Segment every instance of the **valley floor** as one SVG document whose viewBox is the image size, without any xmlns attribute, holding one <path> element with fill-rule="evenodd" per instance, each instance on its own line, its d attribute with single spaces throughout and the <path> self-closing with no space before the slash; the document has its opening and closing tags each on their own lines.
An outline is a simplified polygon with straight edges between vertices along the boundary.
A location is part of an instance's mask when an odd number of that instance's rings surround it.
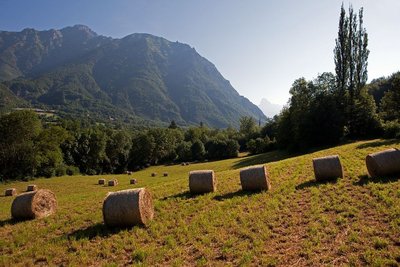
<svg viewBox="0 0 400 267">
<path fill-rule="evenodd" d="M 11 197 L 0 197 L 0 266 L 49 264 L 65 266 L 102 265 L 125 265 L 214 266 L 238 265 L 285 266 L 351 265 L 400 266 L 400 177 L 376 179 L 368 178 L 364 160 L 367 154 L 388 148 L 400 146 L 400 140 L 373 140 L 348 144 L 300 156 L 293 157 L 283 152 L 271 152 L 265 154 L 222 161 L 193 164 L 186 166 L 157 166 L 129 175 L 76 176 L 34 180 L 39 188 L 47 188 L 55 192 L 58 200 L 58 210 L 56 214 L 44 219 L 20 222 L 10 220 Z M 107 192 L 125 189 L 134 187 L 147 187 L 153 194 L 155 209 L 155 218 L 148 227 L 134 227 L 130 229 L 109 229 L 102 224 L 102 202 Z M 242 192 L 239 179 L 239 168 L 256 164 L 266 164 L 271 179 L 272 191 L 253 193 Z M 339 154 L 344 168 L 344 178 L 328 183 L 315 182 L 312 167 L 311 158 Z M 200 169 L 215 169 L 218 182 L 216 193 L 194 196 L 188 194 L 188 171 Z M 0 184 L 0 193 L 10 187 L 16 187 L 21 193 L 31 181 Z M 104 187 L 96 184 L 100 178 L 119 178 L 119 185 L 115 187 Z M 129 185 L 129 178 L 136 178 L 139 184 Z M 162 172 L 169 172 L 169 177 L 161 177 Z M 157 172 L 159 176 L 151 177 L 151 172 Z"/>
</svg>

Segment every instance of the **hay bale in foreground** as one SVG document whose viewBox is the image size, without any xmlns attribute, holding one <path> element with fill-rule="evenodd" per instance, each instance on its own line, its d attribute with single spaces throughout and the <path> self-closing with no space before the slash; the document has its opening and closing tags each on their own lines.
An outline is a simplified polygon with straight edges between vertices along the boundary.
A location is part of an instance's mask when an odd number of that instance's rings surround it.
<svg viewBox="0 0 400 267">
<path fill-rule="evenodd" d="M 154 214 L 154 210 L 152 196 L 150 192 L 144 188 L 139 188 L 137 189 L 131 189 L 108 193 L 103 202 L 103 215 L 104 223 L 108 226 L 115 226 L 126 227 L 136 225 L 147 225 L 153 218 Z"/>
<path fill-rule="evenodd" d="M 369 173 L 371 177 L 388 176 L 400 174 L 400 150 L 392 148 L 390 149 L 368 155 L 366 158 L 366 165 Z"/>
<path fill-rule="evenodd" d="M 314 172 L 316 180 L 319 181 L 329 180 L 339 178 L 343 178 L 343 169 L 338 155 L 333 155 L 329 156 L 317 158 L 312 159 Z"/>
<path fill-rule="evenodd" d="M 241 170 L 240 173 L 240 180 L 242 188 L 242 190 L 249 191 L 266 190 L 270 190 L 271 187 L 266 168 L 263 164 L 259 166 L 255 166 L 246 168 Z"/>
<path fill-rule="evenodd" d="M 38 187 L 37 189 L 37 185 L 28 185 L 27 188 L 27 190 L 25 191 L 29 192 L 33 191 L 37 191 Z"/>
<path fill-rule="evenodd" d="M 11 214 L 13 219 L 21 220 L 39 218 L 45 217 L 55 213 L 57 206 L 57 201 L 55 195 L 52 191 L 44 189 L 38 189 L 40 190 L 25 193 L 18 195 L 14 200 L 11 207 Z"/>
<path fill-rule="evenodd" d="M 202 193 L 215 192 L 216 190 L 216 180 L 215 175 L 213 170 L 196 170 L 198 171 L 193 171 L 189 172 L 189 188 L 191 193 Z"/>
<path fill-rule="evenodd" d="M 9 188 L 5 190 L 5 196 L 13 196 L 17 195 L 17 190 L 14 188 Z"/>
<path fill-rule="evenodd" d="M 136 184 L 137 182 L 137 180 L 135 179 L 130 179 L 130 184 Z"/>
<path fill-rule="evenodd" d="M 155 173 L 151 173 L 151 177 L 154 177 L 158 174 L 154 172 Z"/>
<path fill-rule="evenodd" d="M 116 179 L 112 179 L 114 180 L 109 180 L 108 182 L 108 186 L 114 186 L 118 185 L 118 180 Z"/>
<path fill-rule="evenodd" d="M 105 179 L 99 179 L 98 182 L 99 185 L 104 185 L 106 181 Z"/>
<path fill-rule="evenodd" d="M 168 175 L 168 172 L 164 172 L 163 175 L 165 177 L 169 176 Z"/>
</svg>

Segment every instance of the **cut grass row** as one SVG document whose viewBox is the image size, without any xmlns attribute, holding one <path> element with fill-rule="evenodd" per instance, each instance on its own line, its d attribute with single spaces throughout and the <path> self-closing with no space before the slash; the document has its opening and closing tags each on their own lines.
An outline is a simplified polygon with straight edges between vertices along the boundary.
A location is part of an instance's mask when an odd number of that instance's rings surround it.
<svg viewBox="0 0 400 267">
<path fill-rule="evenodd" d="M 400 178 L 371 179 L 366 176 L 365 155 L 398 145 L 400 141 L 373 140 L 365 142 L 357 142 L 304 155 L 292 157 L 285 152 L 275 152 L 243 158 L 181 166 L 158 166 L 128 175 L 106 175 L 100 177 L 108 179 L 116 177 L 121 182 L 115 187 L 104 187 L 96 184 L 99 176 L 77 176 L 35 180 L 38 187 L 51 189 L 57 195 L 59 208 L 56 214 L 45 219 L 15 223 L 9 220 L 12 198 L 0 197 L 0 265 L 26 265 L 46 263 L 52 265 L 114 265 L 132 264 L 181 266 L 186 265 L 210 266 L 235 265 L 377 265 L 387 265 L 398 266 L 400 261 Z M 153 193 L 155 208 L 155 219 L 147 228 L 135 227 L 128 229 L 107 229 L 102 222 L 101 205 L 107 192 L 135 187 L 146 187 Z M 253 193 L 242 192 L 239 180 L 239 168 L 260 163 L 266 163 L 271 178 L 272 190 L 267 192 Z M 332 183 L 318 183 L 314 181 L 311 158 L 339 154 L 344 168 L 344 178 Z M 197 169 L 214 169 L 218 180 L 217 192 L 198 196 L 191 196 L 188 192 L 188 171 Z M 8 187 L 16 187 L 20 192 L 26 188 L 26 181 L 0 185 L 2 193 Z M 169 172 L 169 177 L 151 177 L 151 172 Z M 131 177 L 138 179 L 138 185 L 128 185 Z"/>
</svg>

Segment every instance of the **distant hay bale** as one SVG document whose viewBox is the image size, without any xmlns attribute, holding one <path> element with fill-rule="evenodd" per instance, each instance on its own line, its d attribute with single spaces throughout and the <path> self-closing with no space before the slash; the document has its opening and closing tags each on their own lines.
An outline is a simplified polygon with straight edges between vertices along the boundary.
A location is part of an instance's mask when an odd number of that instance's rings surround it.
<svg viewBox="0 0 400 267">
<path fill-rule="evenodd" d="M 36 191 L 38 189 L 37 186 L 38 185 L 28 185 L 27 188 L 26 192 L 27 190 L 27 192 Z"/>
<path fill-rule="evenodd" d="M 146 225 L 153 219 L 154 213 L 153 201 L 151 193 L 144 188 L 140 188 L 136 189 L 131 189 L 108 193 L 103 203 L 103 215 L 104 223 L 108 226 L 112 226 L 127 227 L 137 225 Z"/>
<path fill-rule="evenodd" d="M 118 180 L 116 179 L 112 179 L 114 180 L 109 180 L 108 182 L 108 186 L 114 186 L 118 185 Z"/>
<path fill-rule="evenodd" d="M 5 190 L 5 196 L 15 196 L 17 194 L 17 190 L 14 188 L 9 188 Z"/>
<path fill-rule="evenodd" d="M 366 158 L 366 165 L 369 173 L 371 177 L 387 176 L 396 175 L 400 174 L 400 150 L 392 148 L 390 149 L 368 155 Z"/>
<path fill-rule="evenodd" d="M 249 191 L 266 190 L 270 190 L 271 187 L 269 179 L 266 168 L 263 164 L 259 166 L 255 166 L 246 168 L 241 170 L 240 173 L 240 178 L 242 189 L 242 190 Z"/>
<path fill-rule="evenodd" d="M 130 184 L 136 184 L 137 182 L 137 180 L 135 179 L 130 179 Z"/>
<path fill-rule="evenodd" d="M 105 179 L 99 179 L 98 182 L 99 185 L 104 185 L 106 181 Z"/>
<path fill-rule="evenodd" d="M 193 193 L 202 193 L 215 192 L 216 190 L 216 180 L 215 175 L 213 170 L 196 170 L 198 171 L 193 171 L 189 172 L 189 184 L 190 192 Z"/>
<path fill-rule="evenodd" d="M 127 175 L 132 175 L 132 171 L 127 171 Z"/>
<path fill-rule="evenodd" d="M 183 161 L 181 164 L 181 166 L 185 166 L 186 165 Z"/>
<path fill-rule="evenodd" d="M 158 174 L 154 172 L 152 174 L 151 172 L 151 177 L 154 177 Z"/>
<path fill-rule="evenodd" d="M 12 218 L 19 220 L 39 218 L 45 217 L 55 213 L 57 206 L 57 201 L 54 193 L 49 190 L 43 189 L 38 189 L 40 190 L 28 192 L 18 195 L 14 200 L 12 204 L 11 211 Z"/>
<path fill-rule="evenodd" d="M 329 180 L 337 178 L 342 178 L 343 176 L 343 169 L 338 155 L 333 155 L 329 156 L 317 158 L 312 159 L 315 178 L 318 181 Z"/>
<path fill-rule="evenodd" d="M 169 176 L 168 175 L 168 172 L 164 172 L 163 175 L 165 177 Z"/>
</svg>

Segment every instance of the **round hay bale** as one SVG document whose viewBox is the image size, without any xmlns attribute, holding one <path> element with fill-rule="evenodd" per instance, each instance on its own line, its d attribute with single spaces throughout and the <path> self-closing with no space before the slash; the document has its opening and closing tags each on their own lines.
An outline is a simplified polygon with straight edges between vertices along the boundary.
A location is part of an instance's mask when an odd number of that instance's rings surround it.
<svg viewBox="0 0 400 267">
<path fill-rule="evenodd" d="M 17 190 L 14 188 L 9 188 L 5 190 L 5 196 L 13 196 L 17 195 Z"/>
<path fill-rule="evenodd" d="M 153 218 L 154 214 L 154 210 L 152 196 L 150 192 L 144 188 L 139 188 L 137 189 L 131 189 L 108 193 L 103 203 L 103 215 L 104 223 L 108 226 L 112 226 L 127 227 L 135 225 L 147 225 Z"/>
<path fill-rule="evenodd" d="M 312 159 L 313 166 L 315 177 L 317 181 L 329 180 L 339 178 L 343 178 L 343 169 L 338 155 L 333 155 L 329 156 L 317 158 Z"/>
<path fill-rule="evenodd" d="M 248 191 L 269 190 L 270 190 L 271 187 L 266 168 L 263 164 L 259 166 L 255 166 L 246 168 L 241 170 L 240 173 L 240 180 L 242 188 L 242 190 Z"/>
<path fill-rule="evenodd" d="M 151 174 L 151 177 L 154 177 L 158 174 L 154 172 L 154 173 Z"/>
<path fill-rule="evenodd" d="M 390 149 L 368 155 L 366 158 L 366 165 L 369 173 L 371 177 L 390 176 L 400 174 L 400 150 L 392 148 Z"/>
<path fill-rule="evenodd" d="M 168 175 L 168 172 L 164 172 L 163 175 L 165 177 L 169 176 Z"/>
<path fill-rule="evenodd" d="M 106 180 L 104 179 L 99 179 L 98 182 L 99 185 L 104 185 Z"/>
<path fill-rule="evenodd" d="M 37 186 L 38 185 L 28 185 L 27 188 L 26 192 L 27 190 L 27 192 L 36 191 L 38 189 Z"/>
<path fill-rule="evenodd" d="M 116 179 L 112 179 L 114 180 L 109 180 L 108 182 L 108 186 L 114 186 L 118 185 L 118 180 Z"/>
<path fill-rule="evenodd" d="M 130 184 L 136 184 L 137 182 L 137 180 L 135 179 L 130 179 Z"/>
<path fill-rule="evenodd" d="M 182 161 L 181 166 L 185 166 L 185 163 L 183 162 Z"/>
<path fill-rule="evenodd" d="M 193 193 L 202 193 L 215 192 L 216 190 L 216 180 L 215 175 L 213 170 L 196 170 L 198 171 L 193 171 L 189 172 L 189 184 L 190 192 Z"/>
<path fill-rule="evenodd" d="M 55 195 L 52 191 L 44 189 L 40 189 L 36 191 L 28 192 L 24 193 L 17 196 L 12 203 L 11 212 L 12 218 L 20 220 L 29 219 L 40 218 L 48 216 L 56 212 L 57 205 L 57 201 Z"/>
</svg>

